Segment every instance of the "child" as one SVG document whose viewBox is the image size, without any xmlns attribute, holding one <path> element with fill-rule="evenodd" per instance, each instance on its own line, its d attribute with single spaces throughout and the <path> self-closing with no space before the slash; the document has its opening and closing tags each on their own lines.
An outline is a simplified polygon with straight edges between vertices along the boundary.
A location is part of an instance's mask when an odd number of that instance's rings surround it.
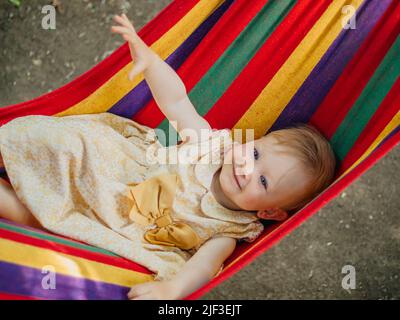
<svg viewBox="0 0 400 320">
<path fill-rule="evenodd" d="M 187 96 L 184 85 L 176 73 L 141 40 L 126 16 L 114 16 L 118 26 L 112 27 L 112 31 L 121 35 L 129 44 L 135 65 L 129 75 L 130 80 L 142 72 L 160 109 L 175 128 L 182 140 L 181 144 L 166 148 L 160 144 L 154 130 L 128 119 L 108 113 L 78 115 L 62 117 L 28 116 L 15 119 L 0 128 L 0 161 L 4 162 L 12 187 L 3 182 L 0 186 L 0 216 L 18 222 L 45 229 L 108 249 L 145 266 L 157 273 L 157 281 L 134 285 L 128 294 L 129 299 L 178 299 L 186 296 L 212 279 L 235 248 L 236 240 L 253 241 L 264 229 L 259 219 L 282 221 L 286 219 L 289 211 L 298 209 L 329 185 L 334 175 L 335 159 L 328 142 L 311 126 L 302 126 L 273 132 L 259 139 L 242 144 L 232 140 L 230 130 L 212 130 L 207 121 L 199 115 Z M 178 155 L 176 164 L 170 161 L 174 152 Z M 169 158 L 159 161 L 167 153 Z"/>
</svg>

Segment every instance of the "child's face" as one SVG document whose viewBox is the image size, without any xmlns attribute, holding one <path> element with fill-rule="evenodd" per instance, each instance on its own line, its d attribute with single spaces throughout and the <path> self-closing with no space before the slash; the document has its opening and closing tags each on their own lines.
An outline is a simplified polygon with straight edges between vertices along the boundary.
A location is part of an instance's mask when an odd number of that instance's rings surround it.
<svg viewBox="0 0 400 320">
<path fill-rule="evenodd" d="M 226 196 L 238 206 L 244 210 L 254 211 L 259 210 L 266 210 L 275 208 L 286 209 L 296 199 L 300 200 L 305 191 L 309 186 L 310 179 L 307 175 L 300 162 L 295 156 L 283 153 L 284 149 L 273 136 L 267 135 L 259 139 L 243 144 L 235 143 L 225 154 L 225 160 L 220 173 L 220 183 L 222 190 Z"/>
</svg>

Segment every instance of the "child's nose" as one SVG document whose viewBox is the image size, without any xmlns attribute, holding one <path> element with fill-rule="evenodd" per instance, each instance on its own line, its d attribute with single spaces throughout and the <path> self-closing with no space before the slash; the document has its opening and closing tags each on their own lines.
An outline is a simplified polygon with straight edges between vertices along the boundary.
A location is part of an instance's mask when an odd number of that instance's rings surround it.
<svg viewBox="0 0 400 320">
<path fill-rule="evenodd" d="M 244 155 L 242 155 L 238 157 L 238 164 L 237 162 L 238 170 L 238 174 L 248 177 L 253 172 L 254 166 L 254 162 L 251 157 Z"/>
</svg>

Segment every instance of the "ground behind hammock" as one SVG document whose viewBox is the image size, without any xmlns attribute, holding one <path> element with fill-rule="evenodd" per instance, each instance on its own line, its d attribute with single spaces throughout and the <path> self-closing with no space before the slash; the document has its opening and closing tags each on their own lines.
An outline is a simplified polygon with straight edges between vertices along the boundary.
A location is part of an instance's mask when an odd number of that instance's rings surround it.
<svg viewBox="0 0 400 320">
<path fill-rule="evenodd" d="M 209 299 L 400 299 L 400 293 L 400 196 L 400 150 L 398 147 L 333 201 L 267 252 L 227 281 L 203 297 Z M 62 86 L 95 65 L 123 43 L 109 32 L 112 14 L 126 11 L 138 30 L 168 4 L 169 0 L 143 0 L 127 1 L 123 0 L 95 1 L 62 0 L 63 10 L 57 16 L 57 30 L 47 31 L 41 28 L 41 7 L 52 1 L 44 0 L 23 0 L 22 8 L 18 9 L 1 0 L 0 5 L 0 107 L 28 100 Z M 342 267 L 350 264 L 356 269 L 356 290 L 346 290 L 342 289 Z"/>
</svg>

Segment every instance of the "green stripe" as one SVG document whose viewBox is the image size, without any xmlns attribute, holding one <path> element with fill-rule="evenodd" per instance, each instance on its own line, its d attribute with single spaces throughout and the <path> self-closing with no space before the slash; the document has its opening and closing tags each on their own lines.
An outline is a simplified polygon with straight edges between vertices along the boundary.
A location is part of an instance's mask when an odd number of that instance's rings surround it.
<svg viewBox="0 0 400 320">
<path fill-rule="evenodd" d="M 387 54 L 377 69 L 360 96 L 336 131 L 331 140 L 332 145 L 337 154 L 339 159 L 342 161 L 351 149 L 386 96 L 400 75 L 400 36 L 396 41 Z"/>
<path fill-rule="evenodd" d="M 204 116 L 213 106 L 227 90 L 232 83 L 240 74 L 245 67 L 279 25 L 294 6 L 297 0 L 281 0 L 277 1 L 269 1 L 249 24 L 245 28 L 235 40 L 207 72 L 191 91 L 188 95 L 190 99 L 195 106 L 200 115 Z M 166 145 L 168 145 L 169 135 L 169 121 L 165 119 L 158 127 L 164 131 L 167 138 Z M 170 126 L 174 135 L 177 132 Z"/>
<path fill-rule="evenodd" d="M 27 236 L 44 240 L 49 240 L 49 241 L 65 245 L 72 247 L 89 251 L 97 253 L 101 253 L 110 256 L 118 257 L 118 255 L 106 250 L 96 247 L 79 243 L 65 239 L 53 236 L 49 234 L 45 234 L 33 231 L 20 227 L 0 222 L 0 229 L 3 229 Z"/>
</svg>

